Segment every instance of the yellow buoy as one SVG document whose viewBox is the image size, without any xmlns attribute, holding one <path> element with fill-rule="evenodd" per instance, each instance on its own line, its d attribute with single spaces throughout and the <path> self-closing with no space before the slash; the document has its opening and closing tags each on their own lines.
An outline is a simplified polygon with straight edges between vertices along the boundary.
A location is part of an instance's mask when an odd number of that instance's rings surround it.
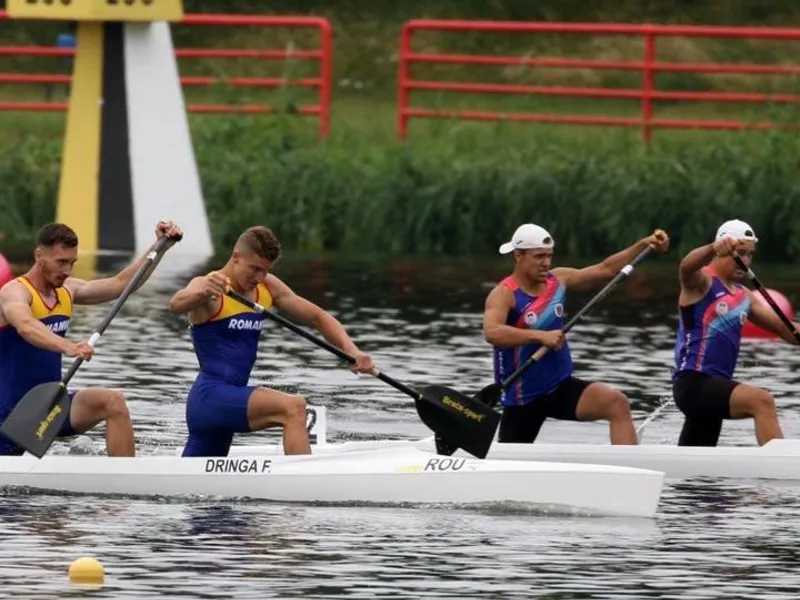
<svg viewBox="0 0 800 600">
<path fill-rule="evenodd" d="M 68 574 L 71 582 L 79 584 L 102 584 L 104 580 L 104 569 L 101 563 L 94 558 L 85 556 L 77 559 L 70 565 Z"/>
</svg>

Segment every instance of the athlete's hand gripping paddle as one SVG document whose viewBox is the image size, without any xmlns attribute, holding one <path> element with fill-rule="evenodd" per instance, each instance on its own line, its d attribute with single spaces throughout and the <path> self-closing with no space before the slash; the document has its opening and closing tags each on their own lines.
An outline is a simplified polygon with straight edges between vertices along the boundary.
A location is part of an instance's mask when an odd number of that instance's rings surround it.
<svg viewBox="0 0 800 600">
<path fill-rule="evenodd" d="M 36 386 L 27 392 L 0 427 L 0 433 L 28 452 L 40 458 L 47 452 L 68 416 L 70 404 L 67 389 L 67 385 L 83 362 L 83 358 L 78 357 L 74 361 L 62 381 L 44 383 Z M 162 251 L 168 242 L 182 239 L 182 235 L 175 238 L 161 237 L 121 294 L 102 322 L 88 340 L 89 345 L 94 347 L 125 302 L 138 286 L 146 272 Z"/>
<path fill-rule="evenodd" d="M 442 435 L 454 445 L 479 458 L 484 458 L 488 452 L 500 420 L 500 415 L 490 407 L 451 388 L 434 385 L 415 390 L 378 371 L 377 378 L 414 399 L 416 408 L 421 420 L 434 432 Z M 269 319 L 290 330 L 351 364 L 355 364 L 356 359 L 325 340 L 313 335 L 290 321 L 270 311 L 233 290 L 229 289 L 226 293 L 230 297 L 253 310 L 262 313 Z"/>
</svg>

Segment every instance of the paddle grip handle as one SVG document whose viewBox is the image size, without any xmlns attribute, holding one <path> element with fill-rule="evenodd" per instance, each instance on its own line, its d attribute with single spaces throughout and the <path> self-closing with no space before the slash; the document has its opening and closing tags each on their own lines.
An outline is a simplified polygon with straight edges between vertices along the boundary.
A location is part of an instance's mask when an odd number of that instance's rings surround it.
<svg viewBox="0 0 800 600">
<path fill-rule="evenodd" d="M 648 246 L 641 252 L 628 264 L 621 268 L 619 272 L 591 299 L 569 320 L 562 330 L 565 334 L 570 331 L 579 320 L 614 288 L 620 280 L 630 275 L 638 264 L 651 253 L 654 247 L 648 243 Z M 501 384 L 501 388 L 505 389 L 515 381 L 531 366 L 543 357 L 550 349 L 548 346 L 542 346 L 515 371 L 508 376 Z"/>
<path fill-rule="evenodd" d="M 228 296 L 255 311 L 260 312 L 270 319 L 351 364 L 356 364 L 356 359 L 341 349 L 325 340 L 308 332 L 291 321 L 267 309 L 262 305 L 247 298 L 234 290 L 229 288 L 226 292 Z M 396 389 L 416 399 L 421 397 L 420 393 L 388 376 L 378 371 L 375 376 Z"/>
<path fill-rule="evenodd" d="M 145 260 L 123 290 L 115 303 L 101 323 L 92 334 L 88 342 L 93 348 L 99 340 L 106 329 L 122 307 L 123 305 L 140 283 L 146 272 L 162 251 L 168 242 L 182 239 L 182 235 L 171 238 L 166 236 L 159 239 L 155 246 L 148 254 Z M 80 366 L 84 362 L 84 358 L 78 357 L 72 363 L 62 381 L 65 386 L 75 374 Z"/>
<path fill-rule="evenodd" d="M 757 289 L 767 301 L 773 310 L 799 343 L 800 343 L 800 333 L 789 319 L 783 312 L 766 289 L 753 272 L 743 261 L 738 255 L 733 254 L 733 258 L 740 269 L 746 272 L 748 277 L 753 283 Z"/>
</svg>

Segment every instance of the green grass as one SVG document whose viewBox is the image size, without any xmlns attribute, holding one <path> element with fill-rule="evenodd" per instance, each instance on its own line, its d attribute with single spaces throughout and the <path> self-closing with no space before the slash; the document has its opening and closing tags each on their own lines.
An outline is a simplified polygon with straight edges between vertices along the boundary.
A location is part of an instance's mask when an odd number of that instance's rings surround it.
<svg viewBox="0 0 800 600">
<path fill-rule="evenodd" d="M 437 119 L 410 119 L 407 139 L 430 144 L 447 135 L 495 136 L 501 133 L 509 143 L 526 143 L 532 138 L 544 138 L 551 141 L 562 139 L 566 143 L 601 144 L 608 141 L 642 144 L 642 134 L 639 128 L 537 124 L 498 123 Z M 332 106 L 331 135 L 336 138 L 358 139 L 379 145 L 396 143 L 396 106 L 392 99 L 352 94 L 338 94 Z M 527 101 L 498 98 L 492 106 L 499 111 L 556 114 L 634 116 L 638 114 L 635 103 L 609 102 L 601 104 L 571 100 L 564 102 L 546 98 Z M 800 121 L 794 111 L 776 107 L 759 110 L 729 106 L 697 106 L 690 110 L 676 106 L 665 107 L 656 113 L 662 118 L 692 118 L 752 121 L 769 120 L 793 124 Z M 65 115 L 61 113 L 0 112 L 0 129 L 7 141 L 34 137 L 42 139 L 60 140 L 64 133 Z M 755 144 L 763 143 L 765 133 L 756 131 L 733 132 L 723 131 L 659 129 L 653 133 L 653 144 L 670 144 L 694 142 L 710 143 L 749 139 Z M 187 94 L 187 103 L 224 103 L 230 100 L 229 95 L 200 90 L 190 90 Z M 231 103 L 287 106 L 276 94 L 241 95 Z M 215 115 L 190 114 L 190 122 L 193 132 L 220 117 Z M 441 109 L 475 109 L 473 105 L 455 98 L 432 105 Z M 316 131 L 318 124 L 316 117 L 296 116 L 297 126 L 311 133 Z M 276 117 L 266 115 L 247 119 L 253 126 L 267 128 Z M 297 105 L 314 102 L 310 97 L 296 100 Z M 34 97 L 33 89 L 28 91 L 26 98 Z"/>
<path fill-rule="evenodd" d="M 668 228 L 678 249 L 705 241 L 720 219 L 734 215 L 751 220 L 762 238 L 763 257 L 782 261 L 800 256 L 800 236 L 790 225 L 800 217 L 799 140 L 795 134 L 690 130 L 657 130 L 649 147 L 644 146 L 639 128 L 475 122 L 412 119 L 406 144 L 397 141 L 395 91 L 399 26 L 411 17 L 506 18 L 731 24 L 784 24 L 797 19 L 791 7 L 769 0 L 770 11 L 753 2 L 696 4 L 672 1 L 582 3 L 577 1 L 529 3 L 518 0 L 370 3 L 355 0 L 271 3 L 270 12 L 329 16 L 336 29 L 331 137 L 318 140 L 316 119 L 310 117 L 189 115 L 216 243 L 225 248 L 241 229 L 255 222 L 271 223 L 292 249 L 451 256 L 496 252 L 497 237 L 522 220 L 542 220 L 552 230 L 564 252 L 579 258 L 603 256 L 658 226 Z M 0 113 L 0 210 L 4 210 L 4 246 L 27 243 L 40 223 L 53 216 L 64 114 Z M 639 60 L 641 42 L 619 37 L 424 35 L 420 36 L 415 49 L 453 52 Z M 533 95 L 514 96 L 414 93 L 413 107 L 636 117 L 642 112 L 639 101 L 599 100 Z M 641 75 L 610 71 L 517 68 L 487 69 L 422 66 L 414 70 L 415 78 L 539 85 L 637 88 Z M 728 42 L 681 38 L 659 41 L 659 60 L 679 62 L 732 62 L 797 63 L 799 42 Z M 178 47 L 308 48 L 317 45 L 313 35 L 297 31 L 174 28 Z M 659 102 L 654 113 L 659 118 L 798 122 L 798 106 Z M 665 74 L 658 76 L 657 89 L 800 93 L 797 80 L 790 78 Z M 184 89 L 188 103 L 270 104 L 284 111 L 317 101 L 312 91 L 295 88 L 264 90 L 219 86 Z M 304 61 L 181 61 L 184 75 L 314 77 L 314 67 Z M 47 24 L 10 28 L 9 43 L 53 43 L 59 26 Z M 260 3 L 202 0 L 186 3 L 189 10 L 260 12 Z M 54 71 L 65 66 L 49 59 L 0 60 L 0 71 Z M 44 86 L 0 86 L 2 99 L 43 100 Z"/>
<path fill-rule="evenodd" d="M 800 13 L 789 4 L 771 0 L 684 2 L 679 0 L 613 1 L 587 3 L 576 0 L 529 2 L 522 0 L 448 0 L 388 2 L 381 0 L 315 0 L 270 2 L 268 11 L 256 1 L 187 0 L 187 11 L 318 15 L 330 18 L 335 28 L 333 129 L 384 140 L 395 136 L 394 112 L 400 27 L 406 20 L 420 17 L 738 25 L 784 25 L 795 22 Z M 642 58 L 642 41 L 639 37 L 538 34 L 459 34 L 420 32 L 415 38 L 415 50 L 517 56 L 544 56 L 636 61 Z M 414 77 L 421 79 L 537 85 L 640 89 L 641 73 L 611 70 L 457 66 L 424 64 L 413 67 Z M 544 96 L 510 96 L 415 92 L 413 105 L 418 107 L 540 113 L 638 117 L 642 111 L 638 100 L 597 100 Z M 658 39 L 659 61 L 746 63 L 798 65 L 800 41 L 738 40 L 681 37 Z M 176 47 L 265 48 L 317 48 L 319 35 L 310 30 L 282 28 L 192 27 L 177 25 L 172 29 Z M 800 81 L 795 77 L 661 73 L 656 76 L 656 89 L 668 91 L 729 91 L 800 94 Z M 754 104 L 659 102 L 654 110 L 657 118 L 798 121 L 798 105 L 771 106 Z M 293 79 L 317 76 L 316 62 L 300 60 L 185 60 L 180 61 L 182 75 L 289 77 Z M 186 88 L 188 102 L 267 103 L 283 107 L 316 101 L 312 92 L 297 88 L 268 92 L 261 89 Z M 10 43 L 52 44 L 62 26 L 51 23 L 5 24 L 1 28 Z M 65 72 L 65 62 L 57 58 L 0 58 L 0 72 Z M 535 136 L 542 130 L 562 131 L 561 136 L 608 136 L 606 127 L 549 126 L 524 124 L 511 128 Z M 443 131 L 465 128 L 486 129 L 486 125 L 450 121 L 443 124 L 413 120 L 410 131 L 414 137 L 441 136 Z M 4 99 L 43 99 L 43 87 L 2 85 L 0 91 Z M 14 115 L 10 119 L 15 128 L 25 122 Z M 51 117 L 45 117 L 42 131 L 49 132 Z M 673 132 L 657 134 L 673 139 Z M 709 131 L 704 137 L 719 137 Z M 31 119 L 38 125 L 40 114 Z"/>
</svg>

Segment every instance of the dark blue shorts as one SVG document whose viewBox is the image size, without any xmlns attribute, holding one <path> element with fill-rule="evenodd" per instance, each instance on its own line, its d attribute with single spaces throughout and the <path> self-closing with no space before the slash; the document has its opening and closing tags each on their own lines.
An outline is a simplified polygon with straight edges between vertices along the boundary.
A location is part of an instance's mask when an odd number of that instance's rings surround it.
<svg viewBox="0 0 800 600">
<path fill-rule="evenodd" d="M 235 433 L 245 433 L 250 431 L 247 413 L 248 401 L 256 386 L 238 386 L 200 374 L 189 391 L 186 407 L 186 419 L 189 435 L 182 456 L 196 457 L 227 456 Z"/>
<path fill-rule="evenodd" d="M 24 454 L 25 450 L 17 445 L 0 433 L 0 456 L 16 456 Z M 63 438 L 73 436 L 79 434 L 73 427 L 69 416 L 64 422 L 56 437 Z M 68 392 L 69 404 L 70 407 L 76 391 Z"/>
</svg>

